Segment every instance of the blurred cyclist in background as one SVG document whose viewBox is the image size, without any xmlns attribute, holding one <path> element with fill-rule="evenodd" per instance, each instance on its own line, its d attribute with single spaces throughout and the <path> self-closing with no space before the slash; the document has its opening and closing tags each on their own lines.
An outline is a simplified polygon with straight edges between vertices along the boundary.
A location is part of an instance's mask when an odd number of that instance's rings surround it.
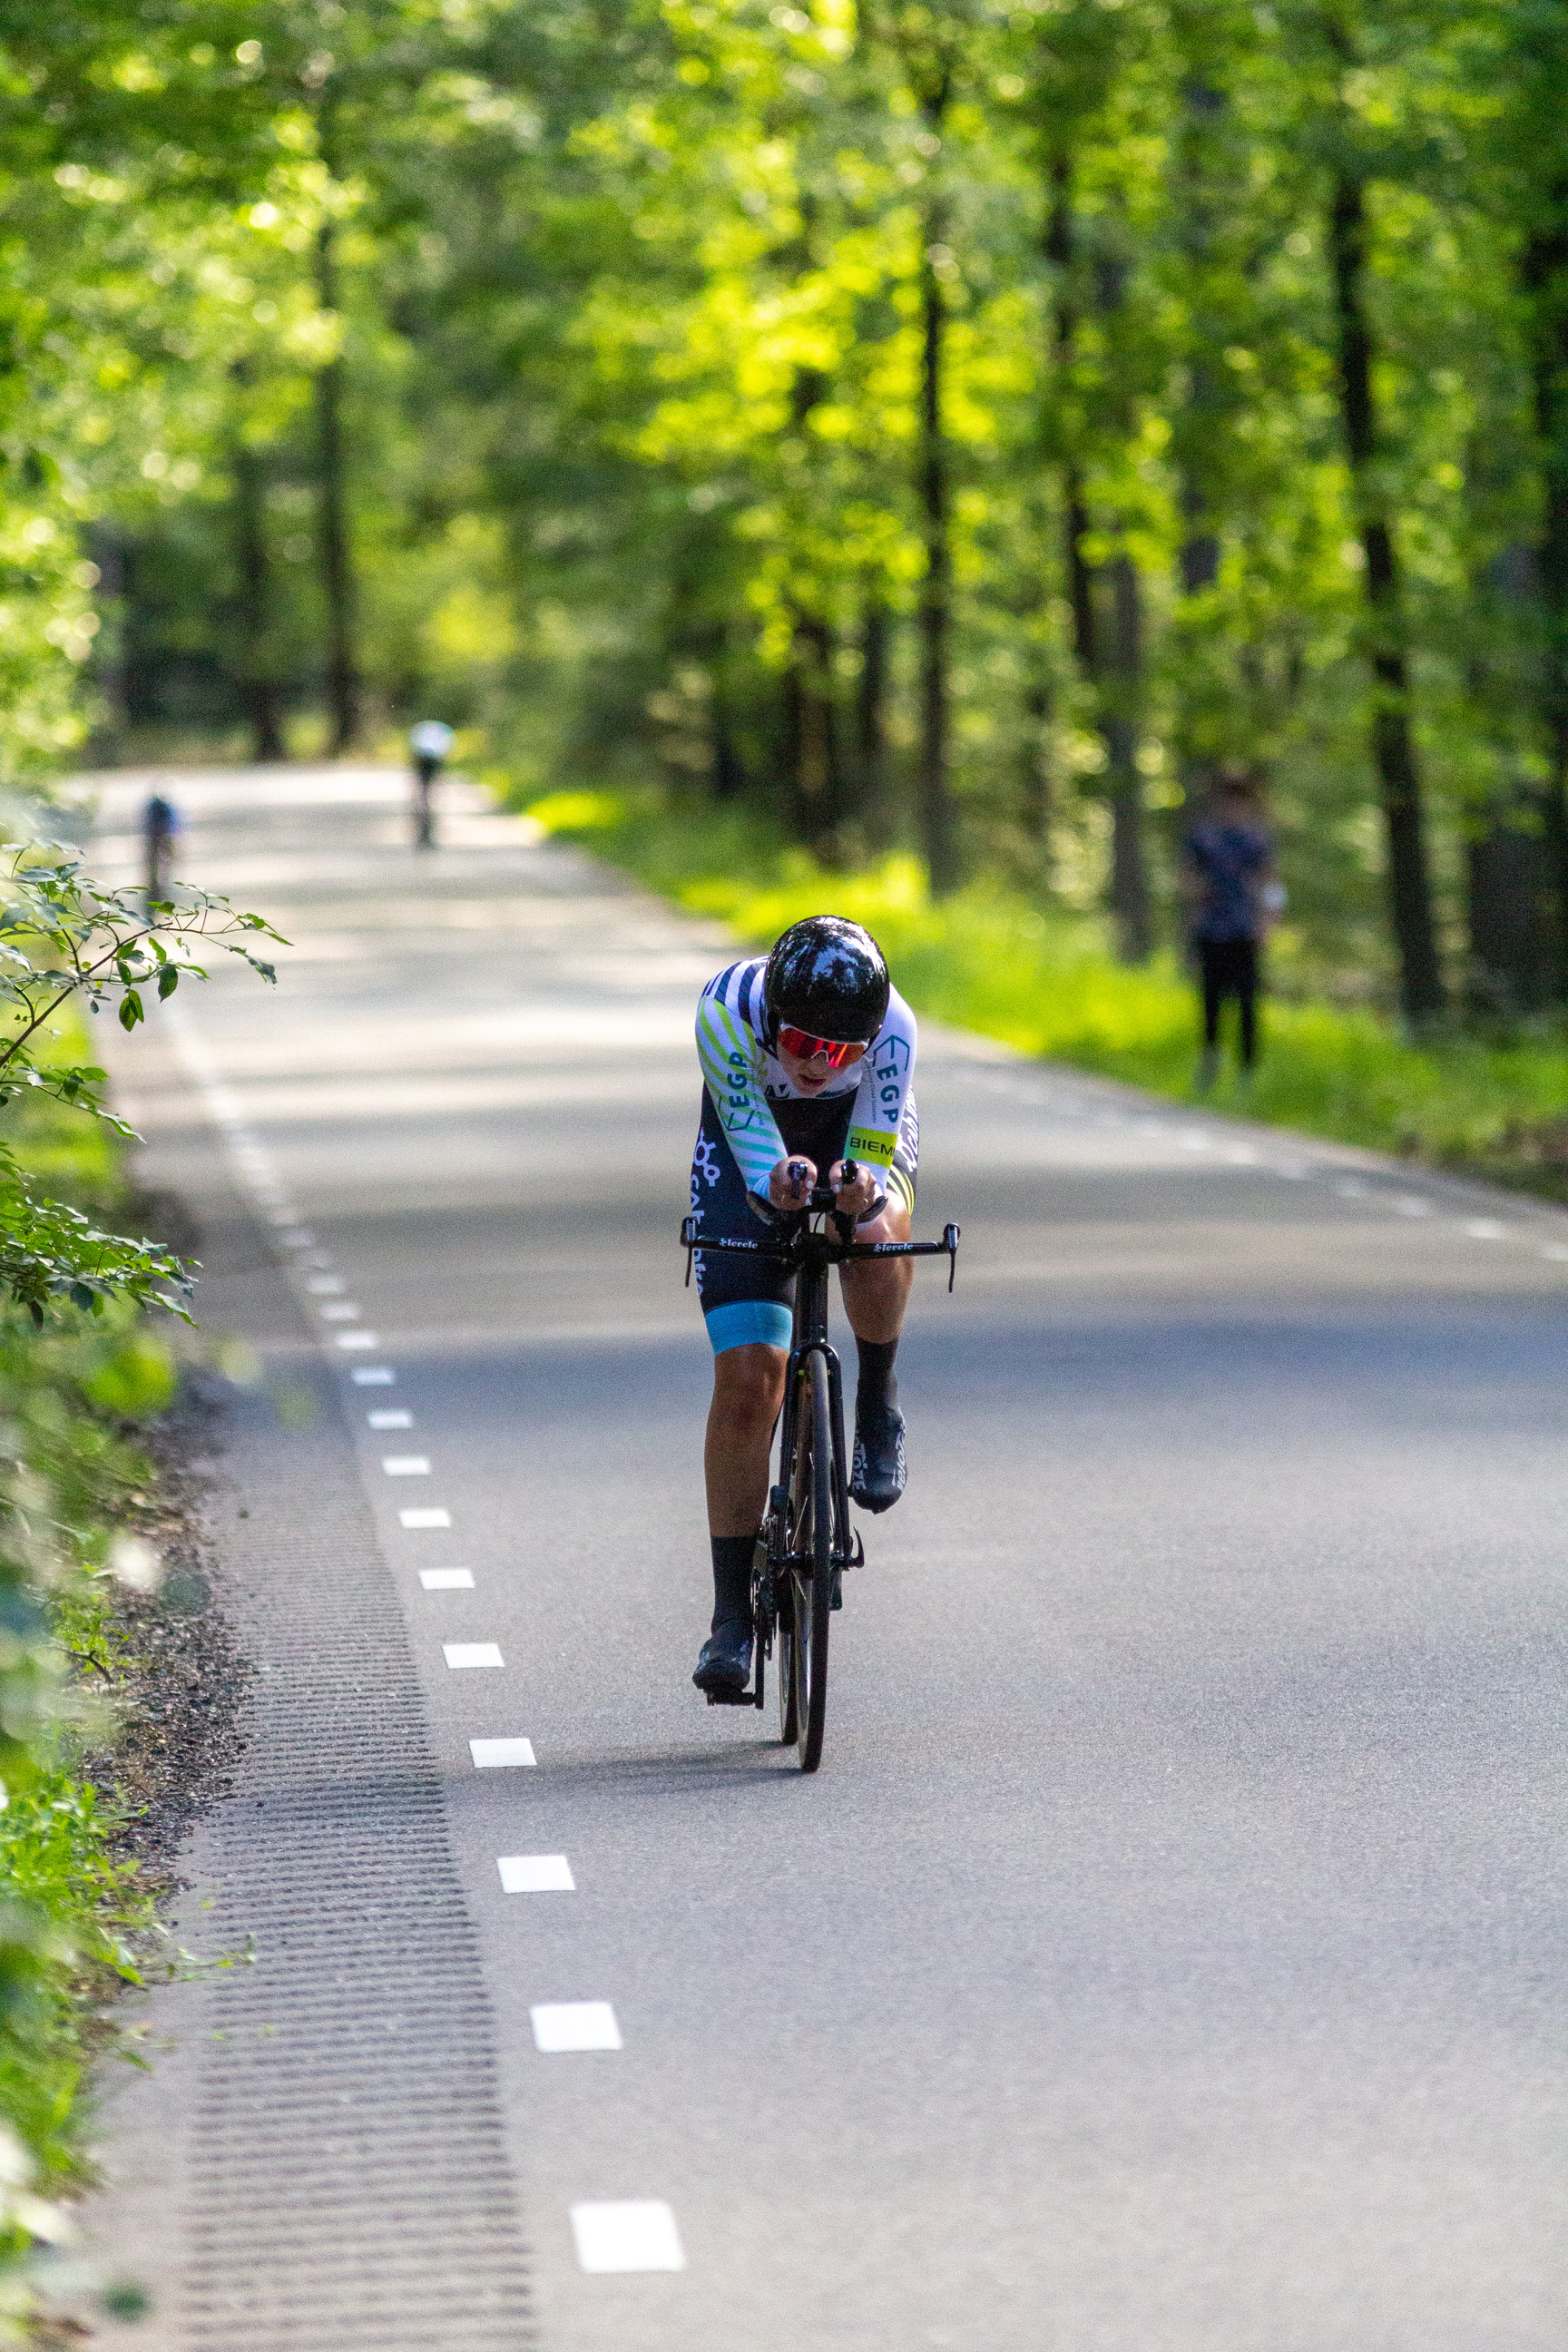
<svg viewBox="0 0 1568 2352">
<path fill-rule="evenodd" d="M 415 807 L 415 845 L 425 849 L 436 845 L 433 788 L 455 741 L 452 728 L 438 720 L 423 720 L 415 725 L 408 739 L 416 782 Z"/>
<path fill-rule="evenodd" d="M 150 919 L 154 903 L 167 901 L 173 884 L 173 856 L 179 828 L 179 818 L 175 805 L 161 794 L 153 793 L 145 803 L 142 819 L 144 862 L 144 904 Z"/>
</svg>

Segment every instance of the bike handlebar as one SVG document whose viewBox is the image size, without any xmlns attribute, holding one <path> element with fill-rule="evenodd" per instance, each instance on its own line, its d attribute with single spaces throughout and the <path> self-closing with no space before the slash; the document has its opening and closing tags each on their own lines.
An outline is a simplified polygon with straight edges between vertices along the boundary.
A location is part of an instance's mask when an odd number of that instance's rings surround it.
<svg viewBox="0 0 1568 2352">
<path fill-rule="evenodd" d="M 699 1249 L 719 1253 L 758 1255 L 786 1261 L 797 1256 L 806 1217 L 814 1209 L 832 1209 L 835 1196 L 827 1187 L 818 1187 L 827 1197 L 820 1202 L 815 1193 L 809 1208 L 798 1212 L 798 1221 L 786 1239 L 779 1242 L 714 1237 L 703 1238 L 699 1217 L 690 1213 L 682 1221 L 679 1240 L 688 1252 L 687 1283 L 690 1280 L 692 1255 Z M 950 1262 L 949 1291 L 953 1288 L 961 1227 L 952 1222 L 945 1226 L 941 1242 L 869 1243 L 827 1241 L 828 1263 L 876 1259 L 947 1255 Z"/>
</svg>

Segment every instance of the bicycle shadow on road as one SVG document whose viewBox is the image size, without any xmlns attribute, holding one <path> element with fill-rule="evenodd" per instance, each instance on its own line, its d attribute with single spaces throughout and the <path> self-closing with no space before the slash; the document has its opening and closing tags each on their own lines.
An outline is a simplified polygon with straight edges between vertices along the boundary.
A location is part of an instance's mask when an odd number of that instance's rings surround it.
<svg viewBox="0 0 1568 2352">
<path fill-rule="evenodd" d="M 552 1790 L 619 1790 L 651 1796 L 681 1794 L 700 1788 L 723 1788 L 801 1779 L 794 1743 L 784 1748 L 775 1737 L 738 1740 L 723 1747 L 674 1748 L 614 1751 L 551 1759 L 550 1778 Z"/>
</svg>

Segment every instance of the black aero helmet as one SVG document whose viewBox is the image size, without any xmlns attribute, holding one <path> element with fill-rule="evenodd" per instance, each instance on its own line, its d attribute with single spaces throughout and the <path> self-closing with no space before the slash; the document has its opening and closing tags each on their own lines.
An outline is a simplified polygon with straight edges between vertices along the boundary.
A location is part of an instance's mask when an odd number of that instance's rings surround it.
<svg viewBox="0 0 1568 2352">
<path fill-rule="evenodd" d="M 878 1035 L 885 1019 L 890 993 L 889 975 L 881 950 L 864 927 L 841 918 L 819 915 L 795 923 L 779 939 L 769 957 L 763 980 L 769 1046 L 776 1045 L 780 1025 L 793 1026 L 826 1040 L 869 1043 Z"/>
</svg>

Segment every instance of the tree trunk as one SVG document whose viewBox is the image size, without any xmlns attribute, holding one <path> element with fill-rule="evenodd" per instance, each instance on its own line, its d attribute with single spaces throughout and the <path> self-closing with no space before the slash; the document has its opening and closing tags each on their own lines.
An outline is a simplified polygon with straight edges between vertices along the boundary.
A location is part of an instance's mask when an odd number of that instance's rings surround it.
<svg viewBox="0 0 1568 2352">
<path fill-rule="evenodd" d="M 714 799 L 721 803 L 731 802 L 742 793 L 746 781 L 744 766 L 731 730 L 724 680 L 716 680 L 711 708 L 712 786 Z"/>
<path fill-rule="evenodd" d="M 1420 1028 L 1443 1013 L 1445 995 L 1436 935 L 1426 843 L 1422 785 L 1413 735 L 1399 560 L 1376 471 L 1380 439 L 1372 376 L 1373 340 L 1365 305 L 1367 240 L 1364 184 L 1354 173 L 1342 173 L 1336 181 L 1329 213 L 1329 243 L 1337 319 L 1342 416 L 1363 556 L 1370 664 L 1373 686 L 1372 751 L 1384 813 L 1391 923 L 1399 960 L 1402 1007 L 1411 1026 Z"/>
<path fill-rule="evenodd" d="M 891 634 L 890 614 L 879 594 L 868 592 L 863 611 L 860 637 L 861 666 L 856 691 L 854 723 L 855 770 L 851 814 L 864 824 L 876 826 L 882 817 L 886 785 L 886 709 Z"/>
<path fill-rule="evenodd" d="M 1554 989 L 1559 996 L 1568 995 L 1568 179 L 1552 189 L 1554 219 L 1527 239 L 1521 277 L 1529 307 L 1535 417 L 1542 473 L 1542 504 L 1536 565 L 1542 626 L 1540 702 L 1547 763 L 1543 807 L 1547 855 L 1555 905 L 1553 929 Z"/>
<path fill-rule="evenodd" d="M 1106 785 L 1112 815 L 1112 852 L 1107 901 L 1116 919 L 1119 953 L 1130 962 L 1145 961 L 1152 948 L 1152 911 L 1147 868 L 1142 778 L 1138 763 L 1143 685 L 1142 599 L 1136 567 L 1124 552 L 1110 565 L 1110 627 L 1102 628 L 1097 571 L 1086 559 L 1083 542 L 1091 525 L 1084 478 L 1070 424 L 1059 437 L 1065 568 L 1071 612 L 1075 660 L 1094 700 L 1096 723 L 1106 756 Z M 1054 272 L 1053 353 L 1058 383 L 1064 389 L 1077 356 L 1079 317 L 1074 282 L 1077 257 L 1070 161 L 1058 154 L 1049 165 L 1049 205 L 1043 247 Z M 1121 300 L 1120 271 L 1102 271 L 1098 304 L 1111 311 Z"/>
<path fill-rule="evenodd" d="M 266 530 L 265 469 L 262 458 L 237 428 L 231 452 L 239 643 L 237 670 L 240 697 L 252 734 L 253 756 L 259 762 L 279 761 L 286 756 L 281 732 L 279 686 L 273 673 L 272 650 L 273 600 L 270 559 Z M 235 364 L 234 377 L 243 387 L 248 373 L 243 361 Z"/>
<path fill-rule="evenodd" d="M 328 711 L 330 755 L 338 756 L 357 743 L 361 726 L 361 683 L 357 647 L 357 603 L 348 509 L 347 463 L 343 425 L 345 363 L 340 355 L 315 372 L 314 394 L 318 437 L 318 533 L 321 576 L 326 613 L 325 688 Z M 317 276 L 319 299 L 323 311 L 337 313 L 339 295 L 334 226 L 330 219 L 322 221 L 317 236 Z M 330 107 L 322 103 L 322 150 L 330 170 L 335 173 Z"/>
<path fill-rule="evenodd" d="M 952 597 L 949 476 L 944 431 L 945 299 L 935 259 L 942 251 L 947 224 L 946 201 L 938 194 L 929 200 L 923 214 L 921 288 L 922 340 L 918 478 L 926 559 L 918 610 L 921 733 L 919 769 L 919 818 L 932 895 L 941 899 L 958 887 L 959 864 L 949 776 L 949 650 Z M 939 128 L 945 104 L 925 110 L 933 132 Z"/>
<path fill-rule="evenodd" d="M 103 714 L 95 732 L 89 756 L 102 764 L 117 763 L 123 755 L 125 733 L 132 715 L 129 688 L 131 605 L 126 543 L 115 530 L 100 521 L 89 525 L 87 549 L 99 572 L 96 604 L 105 625 L 94 645 L 93 676 Z"/>
<path fill-rule="evenodd" d="M 834 670 L 834 631 L 819 615 L 797 614 L 786 688 L 792 752 L 793 819 L 795 835 L 826 865 L 841 862 L 845 794 Z"/>
<path fill-rule="evenodd" d="M 1175 179 L 1179 236 L 1186 277 L 1185 391 L 1174 425 L 1173 453 L 1177 472 L 1182 530 L 1176 567 L 1183 597 L 1194 599 L 1215 588 L 1220 566 L 1218 443 L 1224 429 L 1223 389 L 1213 354 L 1229 339 L 1211 295 L 1211 275 L 1215 264 L 1220 190 L 1211 142 L 1229 107 L 1228 96 L 1195 60 L 1183 78 Z M 1174 741 L 1177 779 L 1188 805 L 1200 802 L 1212 787 L 1220 751 L 1212 706 L 1205 708 L 1204 661 L 1178 665 Z M 1183 26 L 1190 39 L 1203 42 L 1202 27 L 1188 14 Z"/>
<path fill-rule="evenodd" d="M 1523 792 L 1500 797 L 1489 813 L 1487 829 L 1468 844 L 1467 864 L 1468 931 L 1471 954 L 1470 996 L 1475 1011 L 1507 1020 L 1540 1008 L 1549 995 L 1549 973 L 1540 916 L 1544 846 L 1539 829 L 1531 830 L 1531 809 Z"/>
<path fill-rule="evenodd" d="M 791 651 L 784 684 L 787 727 L 787 785 L 789 821 L 795 835 L 826 865 L 840 861 L 845 796 L 833 627 L 822 613 L 797 607 L 793 624 Z M 826 395 L 830 381 L 821 370 L 805 365 L 796 370 L 792 388 L 792 416 L 796 434 L 803 434 L 811 413 Z"/>
<path fill-rule="evenodd" d="M 1477 650 L 1468 667 L 1468 683 L 1479 732 L 1494 743 L 1501 782 L 1489 794 L 1467 852 L 1467 909 L 1470 955 L 1466 993 L 1474 1011 L 1506 1021 L 1545 1006 L 1555 992 L 1557 896 L 1542 790 L 1523 777 L 1517 715 L 1520 680 L 1512 646 L 1531 644 L 1539 600 L 1539 569 L 1533 546 L 1517 540 L 1504 546 L 1472 584 Z M 1466 469 L 1473 484 L 1484 478 L 1485 457 L 1476 451 Z M 1509 647 L 1499 664 L 1493 646 Z"/>
<path fill-rule="evenodd" d="M 1109 900 L 1117 922 L 1119 949 L 1122 960 L 1131 964 L 1146 961 L 1152 950 L 1152 924 L 1144 838 L 1143 780 L 1138 762 L 1142 691 L 1142 620 L 1139 576 L 1130 556 L 1117 555 L 1110 566 L 1112 620 L 1104 726 L 1112 821 L 1112 866 Z"/>
<path fill-rule="evenodd" d="M 1194 70 L 1183 82 L 1178 179 L 1181 242 L 1193 299 L 1187 352 L 1186 395 L 1175 441 L 1184 531 L 1179 554 L 1179 572 L 1184 593 L 1191 597 L 1215 585 L 1219 572 L 1220 546 L 1211 478 L 1210 446 L 1217 427 L 1219 388 L 1212 356 L 1222 333 L 1205 308 L 1206 273 L 1213 268 L 1216 236 L 1215 184 L 1205 142 L 1228 105 L 1227 94 Z"/>
<path fill-rule="evenodd" d="M 1061 480 L 1064 565 L 1072 619 L 1074 657 L 1085 680 L 1098 695 L 1100 681 L 1093 573 L 1082 551 L 1089 523 L 1083 478 L 1070 430 L 1059 434 L 1058 465 Z M 1042 249 L 1055 274 L 1052 310 L 1052 357 L 1058 385 L 1065 394 L 1068 375 L 1076 361 L 1079 316 L 1073 277 L 1076 251 L 1070 161 L 1060 154 L 1050 161 L 1049 203 Z"/>
<path fill-rule="evenodd" d="M 1024 728 L 1019 753 L 1018 783 L 1022 830 L 1037 860 L 1039 885 L 1048 896 L 1054 886 L 1053 830 L 1056 811 L 1050 743 L 1055 702 L 1049 675 L 1041 667 L 1026 686 L 1024 696 Z"/>
</svg>

